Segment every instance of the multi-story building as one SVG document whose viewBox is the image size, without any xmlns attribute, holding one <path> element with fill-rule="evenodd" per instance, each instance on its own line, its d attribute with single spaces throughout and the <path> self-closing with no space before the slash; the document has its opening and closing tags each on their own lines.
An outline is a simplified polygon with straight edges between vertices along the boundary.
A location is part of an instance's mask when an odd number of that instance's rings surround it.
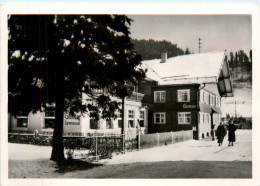
<svg viewBox="0 0 260 186">
<path fill-rule="evenodd" d="M 212 52 L 210 53 L 204 53 L 179 56 L 167 59 L 167 54 L 163 53 L 161 59 L 144 61 L 143 64 L 149 67 L 148 69 L 158 83 L 158 85 L 152 87 L 153 104 L 152 131 L 155 132 L 164 132 L 184 130 L 194 130 L 194 139 L 200 139 L 211 135 L 214 128 L 220 123 L 221 111 L 221 97 L 229 97 L 233 95 L 228 64 L 224 52 Z"/>
</svg>

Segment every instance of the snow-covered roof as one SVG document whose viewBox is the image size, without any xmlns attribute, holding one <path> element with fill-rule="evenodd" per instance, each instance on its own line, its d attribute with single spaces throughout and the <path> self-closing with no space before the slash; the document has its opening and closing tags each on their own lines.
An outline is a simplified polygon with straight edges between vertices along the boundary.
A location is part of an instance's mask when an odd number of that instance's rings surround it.
<svg viewBox="0 0 260 186">
<path fill-rule="evenodd" d="M 158 82 L 158 85 L 188 84 L 198 84 L 217 83 L 221 96 L 228 97 L 233 96 L 232 91 L 232 87 L 230 78 L 230 74 L 228 64 L 226 58 L 225 52 L 210 52 L 206 53 L 202 53 L 185 55 L 168 58 L 165 63 L 160 60 L 162 59 L 158 59 L 148 60 L 142 61 L 142 68 L 147 70 L 146 77 L 149 80 L 153 80 Z"/>
<path fill-rule="evenodd" d="M 208 82 L 208 81 L 213 82 L 217 82 L 221 67 L 225 56 L 224 52 L 211 52 L 207 53 L 204 53 L 185 55 L 170 58 L 169 57 L 165 63 L 161 63 L 161 59 L 148 60 L 141 62 L 147 66 L 155 72 L 160 78 L 159 84 L 174 84 L 179 82 L 183 84 L 183 83 L 187 82 L 192 83 L 202 83 L 203 81 Z M 202 80 L 202 82 L 198 82 L 198 78 Z"/>
<path fill-rule="evenodd" d="M 161 81 L 161 79 L 157 73 L 151 68 L 147 65 L 143 63 L 141 64 L 141 68 L 146 70 L 146 79 L 151 80 L 157 81 L 157 82 Z"/>
</svg>

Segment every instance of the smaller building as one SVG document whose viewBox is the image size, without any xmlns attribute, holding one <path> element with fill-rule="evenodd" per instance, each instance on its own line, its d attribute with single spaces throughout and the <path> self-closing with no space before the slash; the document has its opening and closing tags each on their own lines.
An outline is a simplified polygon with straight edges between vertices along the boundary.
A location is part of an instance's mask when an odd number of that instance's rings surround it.
<svg viewBox="0 0 260 186">
<path fill-rule="evenodd" d="M 84 116 L 79 115 L 75 117 L 72 117 L 66 113 L 64 113 L 64 122 L 63 131 L 64 135 L 75 135 L 79 136 L 86 135 L 90 135 L 94 133 L 105 134 L 121 134 L 122 124 L 123 124 L 122 117 L 122 111 L 117 112 L 117 119 L 110 119 L 108 120 L 102 119 L 98 121 L 92 118 L 87 114 L 83 115 Z M 22 133 L 20 132 L 33 133 L 36 129 L 41 133 L 52 134 L 55 123 L 55 110 L 54 106 L 50 106 L 42 112 L 39 111 L 35 113 L 31 112 L 27 115 L 21 112 L 17 116 L 9 115 L 9 132 L 15 132 Z M 144 99 L 144 94 L 136 92 L 133 92 L 133 94 L 125 100 L 125 108 L 124 112 L 125 124 L 124 128 L 126 133 L 130 135 L 136 135 L 137 132 L 146 133 L 148 132 L 148 107 L 146 103 L 142 103 L 143 97 Z M 83 100 L 90 101 L 85 94 L 83 96 Z"/>
</svg>

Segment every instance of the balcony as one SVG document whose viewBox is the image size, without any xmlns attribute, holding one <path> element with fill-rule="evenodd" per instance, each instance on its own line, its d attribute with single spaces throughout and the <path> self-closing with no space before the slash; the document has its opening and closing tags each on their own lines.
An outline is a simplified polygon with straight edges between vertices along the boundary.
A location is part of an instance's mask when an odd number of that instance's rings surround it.
<svg viewBox="0 0 260 186">
<path fill-rule="evenodd" d="M 136 101 L 142 101 L 144 96 L 144 94 L 136 92 L 132 92 L 132 95 L 129 97 L 127 97 L 127 100 Z"/>
</svg>

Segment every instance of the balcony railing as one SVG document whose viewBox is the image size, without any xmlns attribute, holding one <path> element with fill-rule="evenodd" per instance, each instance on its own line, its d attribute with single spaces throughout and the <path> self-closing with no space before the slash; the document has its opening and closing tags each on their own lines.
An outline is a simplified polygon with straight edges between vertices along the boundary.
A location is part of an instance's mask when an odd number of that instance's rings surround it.
<svg viewBox="0 0 260 186">
<path fill-rule="evenodd" d="M 126 98 L 129 100 L 138 101 L 142 101 L 144 96 L 144 94 L 135 92 L 132 92 L 132 95 L 129 97 Z"/>
</svg>

